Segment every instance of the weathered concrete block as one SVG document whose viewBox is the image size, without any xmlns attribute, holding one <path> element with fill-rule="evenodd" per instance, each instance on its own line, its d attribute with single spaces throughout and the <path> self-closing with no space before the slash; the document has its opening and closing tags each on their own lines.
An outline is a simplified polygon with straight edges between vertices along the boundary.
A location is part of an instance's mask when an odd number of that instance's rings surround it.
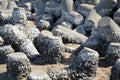
<svg viewBox="0 0 120 80">
<path fill-rule="evenodd" d="M 12 53 L 7 56 L 7 78 L 10 80 L 23 80 L 21 79 L 25 80 L 23 79 L 26 78 L 31 71 L 31 64 L 29 60 L 25 54 L 20 52 L 16 52 L 18 53 Z"/>
<path fill-rule="evenodd" d="M 63 20 L 70 22 L 75 25 L 77 26 L 83 23 L 84 19 L 82 15 L 80 13 L 73 11 L 68 12 L 68 13 L 64 11 L 62 11 L 62 14 L 65 19 Z"/>
<path fill-rule="evenodd" d="M 87 39 L 87 37 L 81 34 L 67 28 L 62 27 L 62 26 L 59 25 L 55 27 L 52 31 L 52 32 L 55 36 L 59 36 L 62 37 L 62 38 L 64 41 L 65 42 L 78 43 L 79 45 L 79 43 L 83 44 Z M 71 33 L 71 34 L 70 35 L 70 33 Z"/>
<path fill-rule="evenodd" d="M 99 4 L 95 6 L 96 11 L 99 15 L 104 16 L 108 16 L 112 14 L 113 12 L 113 10 L 117 4 L 117 0 L 101 0 Z M 106 6 L 107 4 L 107 8 Z"/>
<path fill-rule="evenodd" d="M 39 55 L 41 55 L 43 64 L 50 63 L 59 63 L 62 59 L 64 54 L 65 48 L 64 50 L 64 45 L 62 41 L 61 37 L 53 36 L 51 32 L 47 31 L 45 31 L 45 30 L 41 32 L 37 39 L 37 44 L 36 42 L 38 50 L 41 54 Z"/>
<path fill-rule="evenodd" d="M 73 79 L 86 80 L 93 80 L 93 78 L 94 78 L 96 74 L 96 70 L 98 66 L 99 56 L 98 52 L 89 48 L 84 47 L 80 52 L 79 54 L 78 52 L 78 54 L 74 60 L 71 66 L 70 66 L 73 70 L 74 68 L 76 72 L 71 74 L 74 74 L 70 77 Z"/>
<path fill-rule="evenodd" d="M 120 43 L 110 43 L 106 51 L 106 56 L 109 64 L 113 64 L 119 57 L 120 59 L 120 52 L 119 54 L 120 48 Z"/>
<path fill-rule="evenodd" d="M 34 41 L 35 38 L 38 37 L 38 36 L 40 33 L 39 29 L 34 27 L 30 27 L 24 26 L 20 24 L 16 24 L 18 25 L 15 25 L 18 29 L 24 33 L 28 40 L 29 39 L 32 41 Z"/>
<path fill-rule="evenodd" d="M 27 38 L 23 32 L 21 31 L 15 26 L 9 24 L 5 24 L 7 25 L 4 25 L 0 31 L 0 34 L 7 43 L 8 41 L 8 43 L 13 45 L 16 46 L 17 49 L 19 49 L 19 51 L 24 52 L 27 56 L 28 57 L 31 59 L 35 58 L 38 54 L 39 56 L 39 53 L 34 46 L 32 42 L 33 41 L 31 41 L 28 39 Z"/>
<path fill-rule="evenodd" d="M 101 1 L 99 0 L 76 0 L 75 3 L 76 6 L 80 4 L 89 4 L 96 5 Z"/>
<path fill-rule="evenodd" d="M 120 34 L 120 28 L 119 27 L 111 18 L 107 17 L 103 17 L 103 18 L 99 20 L 98 24 L 98 28 L 95 30 L 93 30 L 92 35 L 98 36 L 99 37 L 104 41 L 109 43 L 110 42 L 120 42 L 120 38 L 119 40 Z"/>
<path fill-rule="evenodd" d="M 105 56 L 106 55 L 105 52 L 106 47 L 102 40 L 100 38 L 92 36 L 90 36 L 85 42 L 83 45 L 85 47 L 91 48 L 92 49 L 98 51 L 99 55 L 101 56 Z"/>
<path fill-rule="evenodd" d="M 119 80 L 120 78 L 120 59 L 118 59 L 114 64 L 111 71 L 111 79 L 109 80 Z"/>
<path fill-rule="evenodd" d="M 14 8 L 11 19 L 11 23 L 14 24 L 20 23 L 21 24 L 25 24 L 25 23 L 27 19 L 26 15 L 25 10 L 24 8 Z"/>
<path fill-rule="evenodd" d="M 101 17 L 94 9 L 92 10 L 91 10 L 86 20 L 85 21 L 84 26 L 86 31 L 91 31 L 96 28 L 97 28 L 98 24 L 98 22 L 101 18 Z"/>
<path fill-rule="evenodd" d="M 71 72 L 70 69 L 64 68 L 66 69 L 54 70 L 48 71 L 48 75 L 50 76 L 52 80 L 71 80 L 70 76 Z"/>
<path fill-rule="evenodd" d="M 28 77 L 27 80 L 52 80 L 45 71 L 41 70 L 36 70 L 38 71 L 32 71 Z"/>
<path fill-rule="evenodd" d="M 2 64 L 7 62 L 7 55 L 14 52 L 14 49 L 10 46 L 12 45 L 2 45 L 4 46 L 0 46 L 0 64 Z"/>
<path fill-rule="evenodd" d="M 87 4 L 79 4 L 77 8 L 77 11 L 83 15 L 83 16 L 88 17 L 88 16 L 90 12 L 94 7 L 93 5 Z"/>
<path fill-rule="evenodd" d="M 72 65 L 71 65 L 68 67 L 63 69 L 48 71 L 48 75 L 54 80 L 93 80 L 93 78 L 94 78 L 96 74 L 96 70 L 98 66 L 99 56 L 99 54 L 95 51 L 91 49 L 85 47 L 76 57 L 73 62 Z"/>
<path fill-rule="evenodd" d="M 114 14 L 113 18 L 116 23 L 120 26 L 120 9 L 118 9 Z"/>
</svg>

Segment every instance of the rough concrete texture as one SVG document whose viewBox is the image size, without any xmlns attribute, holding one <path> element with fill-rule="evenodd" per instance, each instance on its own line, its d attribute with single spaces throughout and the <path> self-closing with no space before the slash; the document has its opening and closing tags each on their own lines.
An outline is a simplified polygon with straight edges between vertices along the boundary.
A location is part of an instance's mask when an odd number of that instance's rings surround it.
<svg viewBox="0 0 120 80">
<path fill-rule="evenodd" d="M 40 31 L 45 30 L 50 30 L 51 28 L 51 26 L 49 22 L 48 21 L 40 20 L 41 21 L 37 23 L 37 27 Z"/>
<path fill-rule="evenodd" d="M 96 73 L 96 70 L 98 66 L 99 56 L 98 52 L 89 48 L 85 47 L 78 53 L 78 54 L 75 58 L 71 66 L 69 67 L 75 70 L 75 74 L 73 71 L 72 75 L 73 73 L 72 78 L 72 79 L 76 79 L 87 80 L 91 80 L 95 77 Z"/>
<path fill-rule="evenodd" d="M 31 72 L 27 79 L 28 80 L 52 80 L 45 71 L 41 70 L 39 70 Z"/>
<path fill-rule="evenodd" d="M 120 26 L 120 9 L 118 9 L 114 14 L 113 18 L 116 23 Z"/>
<path fill-rule="evenodd" d="M 27 19 L 26 12 L 25 14 L 25 9 L 23 8 L 14 8 L 11 19 L 11 23 L 14 24 L 20 23 L 25 24 L 25 23 Z"/>
<path fill-rule="evenodd" d="M 109 17 L 103 17 L 103 18 L 99 20 L 98 24 L 98 28 L 95 30 L 93 30 L 92 35 L 94 35 L 100 37 L 103 41 L 108 42 L 119 42 L 120 40 L 119 39 L 120 33 L 120 29 L 118 25 Z"/>
<path fill-rule="evenodd" d="M 97 28 L 98 24 L 98 22 L 101 18 L 101 17 L 94 9 L 92 10 L 91 10 L 86 20 L 85 21 L 84 26 L 86 31 L 91 31 L 96 28 Z"/>
<path fill-rule="evenodd" d="M 76 6 L 80 4 L 85 4 L 83 3 L 89 4 L 96 5 L 101 1 L 99 0 L 76 0 L 75 3 Z"/>
<path fill-rule="evenodd" d="M 64 54 L 65 48 L 64 50 L 64 45 L 62 41 L 62 38 L 61 37 L 53 36 L 51 32 L 47 31 L 43 30 L 45 31 L 42 31 L 37 39 L 37 44 L 36 42 L 38 50 L 39 51 L 41 56 L 42 56 L 42 60 L 43 64 L 52 63 L 59 63 L 62 59 Z"/>
<path fill-rule="evenodd" d="M 5 40 L 10 44 L 15 45 L 19 50 L 20 51 L 24 52 L 27 56 L 31 59 L 35 58 L 38 54 L 39 56 L 39 53 L 34 46 L 32 42 L 31 40 L 30 42 L 29 38 L 28 40 L 24 33 L 17 28 L 17 27 L 10 24 L 6 24 L 8 25 L 3 26 L 1 30 L 0 31 L 1 34 L 0 34 L 4 39 Z"/>
<path fill-rule="evenodd" d="M 114 64 L 115 61 L 120 58 L 120 52 L 119 54 L 120 47 L 120 43 L 110 43 L 106 51 L 106 56 L 109 64 Z"/>
<path fill-rule="evenodd" d="M 3 64 L 7 62 L 7 55 L 14 52 L 14 49 L 10 46 L 12 45 L 2 45 L 4 46 L 0 46 L 0 64 Z"/>
<path fill-rule="evenodd" d="M 111 70 L 111 76 L 110 80 L 119 80 L 120 78 L 120 59 L 118 59 L 114 64 Z"/>
<path fill-rule="evenodd" d="M 99 15 L 104 16 L 110 16 L 112 14 L 113 10 L 116 6 L 117 4 L 117 0 L 101 0 L 99 4 L 97 4 L 94 8 Z M 106 6 L 107 4 L 107 8 Z"/>
<path fill-rule="evenodd" d="M 85 29 L 84 25 L 80 25 L 78 26 L 74 29 L 75 31 L 84 35 L 86 35 L 87 34 Z"/>
<path fill-rule="evenodd" d="M 59 36 L 62 37 L 65 42 L 77 43 L 81 43 L 81 44 L 85 42 L 87 39 L 87 37 L 81 34 L 67 28 L 62 27 L 62 26 L 59 25 L 55 27 L 52 31 L 52 32 L 55 36 Z M 70 35 L 70 33 L 71 33 L 71 34 Z"/>
<path fill-rule="evenodd" d="M 14 80 L 12 79 L 17 80 L 23 80 L 21 79 L 25 80 L 23 79 L 26 78 L 31 71 L 31 64 L 29 60 L 25 54 L 20 52 L 16 52 L 18 53 L 12 53 L 7 56 L 7 78 L 10 80 Z"/>
<path fill-rule="evenodd" d="M 94 6 L 89 4 L 79 4 L 77 8 L 77 11 L 83 15 L 83 16 L 87 17 L 92 9 L 94 8 Z"/>
</svg>

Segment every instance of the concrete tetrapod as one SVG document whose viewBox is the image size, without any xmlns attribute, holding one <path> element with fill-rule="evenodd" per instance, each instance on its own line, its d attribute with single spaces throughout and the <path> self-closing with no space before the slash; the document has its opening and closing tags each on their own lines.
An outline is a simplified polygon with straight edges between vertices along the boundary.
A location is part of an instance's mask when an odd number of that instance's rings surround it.
<svg viewBox="0 0 120 80">
<path fill-rule="evenodd" d="M 38 55 L 39 55 L 39 53 L 36 49 L 31 40 L 27 39 L 28 38 L 24 35 L 26 34 L 22 34 L 24 33 L 17 28 L 17 27 L 10 24 L 7 24 L 3 26 L 0 31 L 0 34 L 3 38 L 8 44 L 12 44 L 12 45 L 16 46 L 17 49 L 19 49 L 19 51 L 24 52 L 27 56 L 29 59 L 33 59 L 34 58 Z"/>
</svg>

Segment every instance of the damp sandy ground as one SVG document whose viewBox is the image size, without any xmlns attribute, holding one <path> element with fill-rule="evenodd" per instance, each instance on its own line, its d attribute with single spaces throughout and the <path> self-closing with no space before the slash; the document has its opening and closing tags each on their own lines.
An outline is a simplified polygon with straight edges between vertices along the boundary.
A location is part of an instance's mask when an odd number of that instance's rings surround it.
<svg viewBox="0 0 120 80">
<path fill-rule="evenodd" d="M 46 71 L 46 72 L 50 70 L 61 69 L 69 66 L 72 62 L 75 56 L 73 54 L 69 53 L 67 53 L 66 51 L 65 56 L 61 64 L 57 64 L 47 65 L 32 65 L 32 71 L 37 70 L 42 70 Z M 111 72 L 110 74 L 111 70 L 111 67 L 107 67 L 105 61 L 106 60 L 101 60 L 100 63 L 99 67 L 97 69 L 96 76 L 94 80 L 110 80 L 110 76 Z M 1 64 L 0 67 L 0 80 L 6 80 L 6 64 Z M 77 47 L 78 47 L 78 45 L 74 45 L 68 44 L 65 46 L 69 46 L 67 45 L 74 47 L 72 46 Z"/>
<path fill-rule="evenodd" d="M 69 66 L 70 62 L 69 64 L 70 61 L 69 60 L 64 63 L 60 64 L 46 65 L 41 65 L 43 66 L 39 65 L 32 65 L 32 71 L 37 70 L 43 70 L 47 72 L 49 70 L 61 69 Z M 109 77 L 110 77 L 111 67 L 98 67 L 96 74 L 96 76 L 94 80 L 110 80 Z M 2 64 L 1 66 L 0 64 L 0 80 L 6 80 L 6 72 L 5 74 L 6 70 L 6 64 Z"/>
<path fill-rule="evenodd" d="M 110 80 L 109 78 L 110 76 L 110 71 L 111 73 L 110 69 L 111 71 L 111 67 L 103 68 L 105 67 L 100 67 L 97 69 L 97 73 L 96 76 L 94 80 Z M 41 69 L 46 71 L 50 70 L 59 69 L 69 66 L 67 65 L 62 64 L 58 64 L 56 65 L 46 65 L 42 66 L 36 65 L 32 65 L 32 71 L 37 70 L 41 70 Z M 7 65 L 3 64 L 1 65 L 0 66 L 0 80 L 5 80 L 6 78 L 5 79 L 6 75 L 5 73 L 6 71 L 6 66 Z"/>
</svg>

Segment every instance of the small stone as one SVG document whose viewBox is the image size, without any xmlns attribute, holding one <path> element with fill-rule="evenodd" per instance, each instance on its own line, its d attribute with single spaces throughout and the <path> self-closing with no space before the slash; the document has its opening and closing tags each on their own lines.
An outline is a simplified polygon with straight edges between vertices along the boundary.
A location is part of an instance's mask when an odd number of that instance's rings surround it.
<svg viewBox="0 0 120 80">
<path fill-rule="evenodd" d="M 32 71 L 28 77 L 27 80 L 52 80 L 45 71 L 41 70 L 36 70 L 38 71 Z"/>
</svg>

